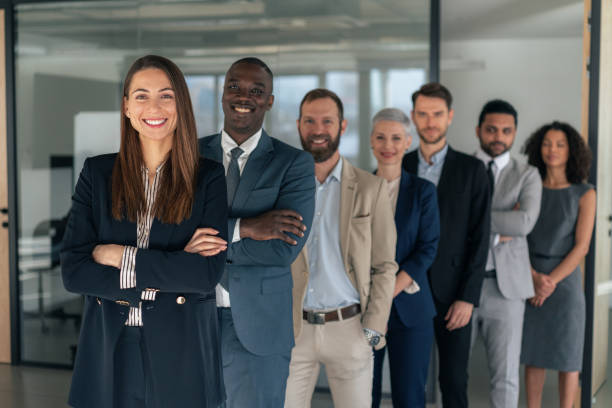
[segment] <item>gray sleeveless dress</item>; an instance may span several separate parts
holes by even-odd
[[[572,273],[559,283],[551,296],[547,298],[542,306],[537,308],[526,302],[521,357],[521,364],[567,372],[581,371],[583,352],[585,324],[585,302],[580,269],[578,266]],[[594,186],[587,184],[574,184],[564,189],[543,189],[540,214],[537,223],[528,237],[529,250],[532,267],[538,272],[548,274],[558,265],[571,250],[575,243],[575,233],[580,197]]]

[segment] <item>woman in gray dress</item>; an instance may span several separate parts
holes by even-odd
[[[547,369],[559,371],[559,398],[561,407],[572,407],[578,388],[578,379],[582,364],[585,323],[585,304],[579,263],[588,251],[594,225],[596,196],[593,186],[584,183],[589,171],[591,159],[590,151],[577,131],[566,123],[554,122],[540,128],[527,140],[524,149],[530,163],[538,168],[543,181],[543,190],[540,216],[528,239],[535,294],[526,305],[521,358],[521,363],[525,364],[526,391],[529,408],[541,407],[542,393]]]

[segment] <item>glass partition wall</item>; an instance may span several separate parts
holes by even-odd
[[[299,103],[305,92],[316,87],[326,87],[338,93],[344,102],[348,127],[340,146],[341,152],[356,165],[371,171],[374,163],[369,147],[369,120],[376,110],[389,105],[411,110],[411,93],[426,81],[429,68],[429,0],[324,0],[168,1],[99,1],[22,3],[15,7],[15,70],[19,224],[19,256],[21,361],[71,366],[74,358],[81,319],[82,297],[65,292],[62,285],[58,255],[73,188],[85,157],[118,150],[121,81],[128,67],[136,57],[151,53],[167,56],[177,63],[187,76],[196,115],[199,136],[219,132],[223,121],[220,101],[224,72],[235,59],[253,55],[267,62],[275,74],[275,104],[264,125],[269,134],[299,147],[296,125]]]

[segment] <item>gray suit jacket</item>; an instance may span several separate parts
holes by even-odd
[[[511,158],[509,163],[503,168],[495,185],[491,209],[491,234],[498,234],[513,237],[510,241],[500,243],[493,248],[493,253],[496,269],[498,286],[503,296],[509,299],[526,299],[535,295],[530,270],[529,252],[526,238],[533,228],[539,216],[542,191],[541,178],[536,168],[527,164],[522,164]],[[517,210],[513,210],[517,202],[521,207]]]

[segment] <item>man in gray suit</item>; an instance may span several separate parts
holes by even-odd
[[[515,139],[517,122],[517,112],[507,101],[493,100],[484,105],[475,131],[481,145],[475,156],[483,161],[487,169],[493,193],[491,211],[491,234],[486,269],[479,306],[474,311],[472,331],[472,343],[479,333],[484,340],[490,375],[490,406],[502,408],[517,407],[519,394],[519,367],[525,300],[533,296],[534,292],[526,237],[535,225],[539,214],[542,189],[541,179],[535,167],[520,163],[510,156],[510,149]]]

